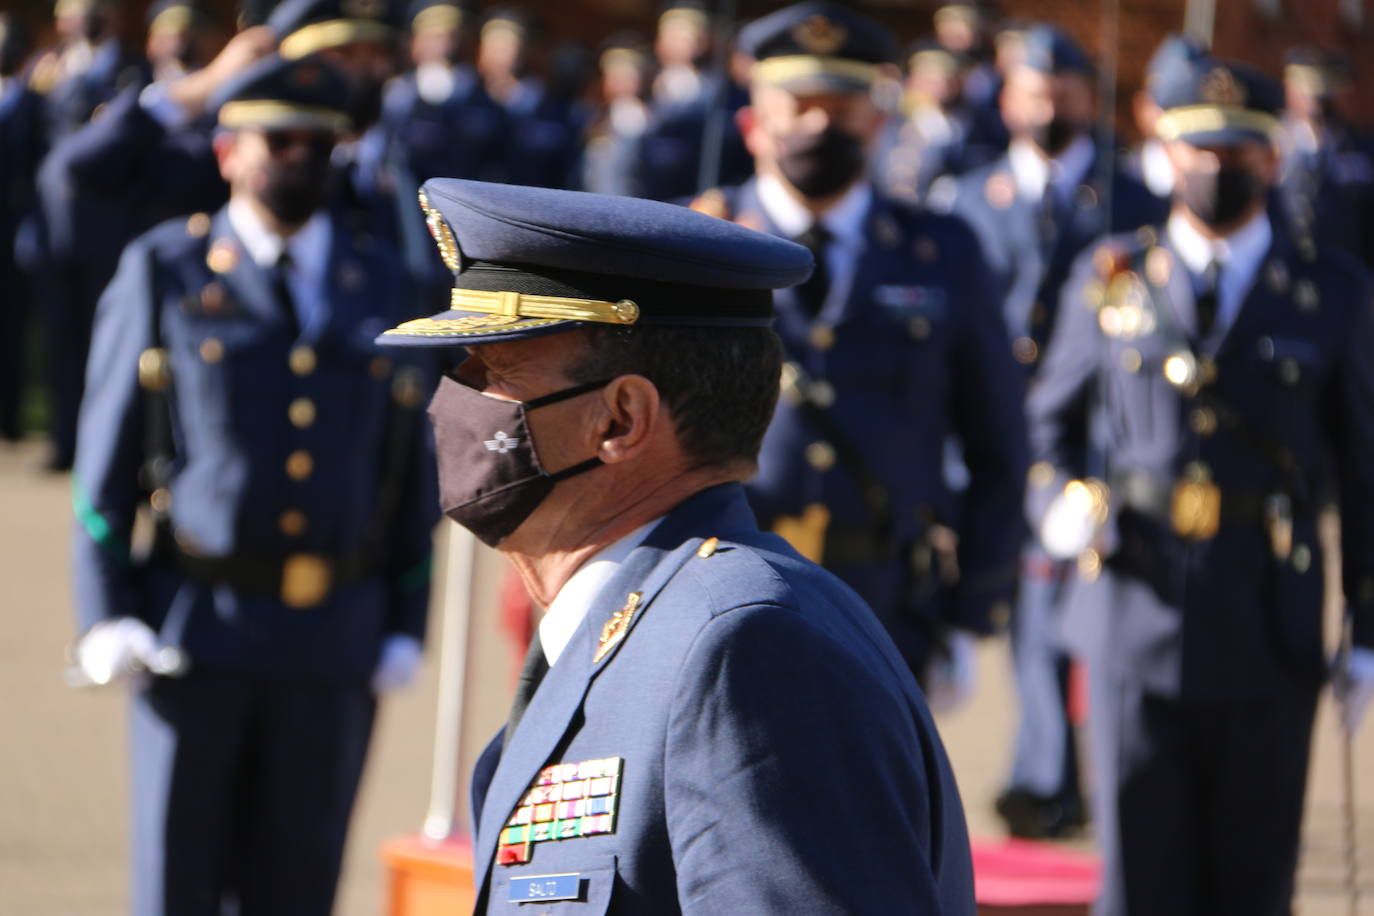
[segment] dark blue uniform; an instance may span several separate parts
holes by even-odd
[[[1374,227],[1371,223],[1371,210],[1374,206],[1374,139],[1350,125],[1338,122],[1324,126],[1316,149],[1306,149],[1296,142],[1295,135],[1303,128],[1289,124],[1277,191],[1282,213],[1297,231],[1311,236],[1318,246],[1346,251],[1358,258],[1368,267],[1374,267]]]
[[[300,913],[327,912],[375,706],[368,684],[384,636],[424,634],[434,492],[420,380],[377,351],[371,339],[410,307],[398,262],[385,248],[334,221],[326,284],[297,335],[268,275],[246,255],[222,213],[166,223],[129,245],[99,308],[73,486],[78,522],[74,548],[77,605],[82,630],[108,617],[135,616],[189,655],[192,667],[184,679],[158,678],[136,696],[133,721],[135,913],[195,913],[235,887],[247,913],[269,905]],[[153,482],[159,525],[149,556],[130,552],[134,519]],[[155,403],[140,382],[141,355],[159,345],[165,353],[171,388]],[[146,468],[153,424],[164,424],[165,480],[150,482]],[[301,575],[326,588],[313,603],[285,596]],[[234,859],[244,865],[241,875],[225,871]]]
[[[865,244],[847,295],[831,296],[813,319],[791,289],[775,294],[779,331],[790,359],[804,372],[803,390],[822,386],[833,431],[821,428],[793,396],[782,398],[760,455],[758,476],[749,484],[750,500],[764,526],[811,528],[820,506],[828,518],[818,556],[821,563],[857,590],[879,616],[918,675],[946,625],[986,634],[1005,625],[1021,535],[1021,497],[1026,463],[1021,377],[1006,348],[1006,337],[973,236],[959,220],[899,208],[876,197],[865,223]],[[740,223],[781,235],[764,214],[753,181],[734,194],[733,216]],[[886,520],[881,519],[853,465],[842,456],[851,449],[886,494]],[[969,476],[967,487],[956,490],[945,476],[947,441],[958,441]]]
[[[1084,427],[1090,403],[1100,402],[1106,418],[1105,464],[1113,503],[1102,578],[1079,586],[1071,602],[1071,634],[1091,669],[1098,831],[1108,864],[1101,913],[1287,913],[1296,856],[1313,710],[1325,669],[1322,641],[1323,565],[1315,518],[1319,498],[1335,484],[1341,497],[1343,576],[1358,645],[1374,645],[1374,530],[1370,523],[1374,484],[1367,456],[1374,447],[1374,371],[1366,355],[1374,345],[1374,310],[1368,276],[1340,253],[1299,249],[1277,230],[1274,243],[1236,319],[1219,344],[1197,350],[1201,383],[1180,389],[1162,377],[1168,358],[1186,350],[1195,325],[1193,282],[1166,240],[1148,246],[1136,236],[1123,237],[1105,262],[1126,265],[1116,276],[1103,275],[1086,254],[1075,267],[1046,362],[1029,397],[1033,454],[1048,470],[1031,503],[1042,505],[1064,479],[1086,475]],[[1179,533],[1189,514],[1180,501],[1213,485],[1219,494],[1219,527],[1211,537]],[[1121,296],[1142,292],[1149,333],[1123,334],[1113,312],[1124,301],[1102,289],[1115,282]],[[1173,490],[1182,481],[1204,489]]]
[[[0,93],[0,290],[0,326],[4,329],[3,342],[0,346],[0,437],[15,439],[20,435],[20,396],[22,387],[23,345],[33,292],[28,268],[33,265],[22,262],[17,251],[23,233],[30,248],[35,240],[35,172],[44,147],[39,121],[40,97],[28,87],[26,77],[21,74],[8,79]]]

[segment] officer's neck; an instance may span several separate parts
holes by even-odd
[[[843,200],[857,186],[868,179],[863,171],[852,181],[834,193],[821,197],[814,197],[805,195],[787,180],[780,170],[775,168],[769,170],[790,197],[811,214],[815,220],[819,220]]]
[[[1212,241],[1228,238],[1247,225],[1267,207],[1267,197],[1263,197],[1234,219],[1223,224],[1213,225],[1203,220],[1181,203],[1175,204],[1175,209],[1198,234],[1207,239]]]
[[[753,474],[753,467],[731,466],[692,468],[673,474],[618,481],[612,486],[595,478],[610,467],[565,481],[499,548],[512,562],[532,599],[547,607],[576,572],[592,557],[643,525],[667,514],[698,492],[718,484],[742,481]]]

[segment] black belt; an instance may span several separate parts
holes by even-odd
[[[289,607],[300,609],[314,608],[324,602],[335,589],[363,581],[375,574],[374,565],[358,552],[347,554],[330,554],[310,552],[296,552],[280,556],[268,556],[243,553],[214,557],[189,552],[168,532],[158,538],[160,555],[171,557],[179,569],[190,578],[207,583],[222,584],[242,593],[276,598]]]

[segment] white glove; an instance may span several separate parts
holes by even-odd
[[[407,687],[413,682],[419,671],[422,660],[422,644],[412,636],[398,634],[387,637],[382,646],[379,660],[371,679],[372,691],[377,694]]]
[[[136,674],[155,665],[159,650],[157,635],[142,621],[129,617],[119,617],[97,623],[83,636],[75,648],[75,661],[82,674],[94,685],[106,685],[118,678]]]
[[[922,683],[928,706],[933,713],[949,713],[971,698],[976,686],[976,640],[972,634],[952,629],[947,635],[946,652],[935,654],[927,663]]]
[[[1076,558],[1092,545],[1106,520],[1107,507],[1105,486],[1096,481],[1072,481],[1052,500],[1040,524],[1040,541],[1047,554],[1055,560],[1070,560]]]
[[[1338,704],[1342,723],[1347,732],[1352,735],[1356,732],[1371,701],[1374,697],[1374,650],[1360,647],[1352,647],[1342,667],[1339,661],[1332,683],[1333,692]]]

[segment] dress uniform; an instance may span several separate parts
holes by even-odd
[[[973,914],[974,908],[967,838],[954,780],[916,683],[876,620],[852,591],[756,526],[739,483],[708,485],[606,547],[558,589],[527,664],[534,693],[476,765],[473,781],[477,913],[537,912],[646,914],[748,912]],[[647,341],[655,334],[690,333],[705,361],[715,335],[735,341],[736,350],[719,350],[709,384],[723,396],[680,407],[700,431],[734,407],[725,401],[769,349],[770,289],[803,280],[811,269],[805,249],[677,206],[629,198],[436,180],[423,188],[440,245],[454,273],[453,310],[388,331],[383,343],[468,349],[479,360],[492,342],[512,349],[537,336],[549,355],[578,347],[576,329]],[[595,491],[598,459],[551,474],[524,442],[534,428],[522,419],[547,404],[628,380],[623,374],[526,401],[503,399],[464,384],[461,365],[432,402],[446,513],[505,551],[542,499],[566,519],[559,493],[568,477],[586,472],[579,494],[621,506],[613,492]],[[755,370],[750,392],[771,401],[777,388]],[[659,464],[618,472],[652,476]],[[674,432],[674,448],[689,449],[686,433]],[[761,435],[767,411],[760,410],[751,425]]]
[[[141,683],[133,698],[133,913],[215,913],[235,899],[241,913],[328,914],[375,709],[374,692],[413,674],[425,628],[433,515],[432,458],[421,410],[426,388],[420,366],[376,350],[372,338],[413,307],[398,260],[383,243],[355,233],[325,210],[290,212],[301,228],[285,239],[273,234],[255,206],[288,213],[274,158],[260,199],[237,189],[225,209],[163,224],[130,244],[97,312],[74,478],[74,567],[79,629],[77,664],[97,683],[138,665],[169,675]],[[346,123],[344,79],[319,61],[286,62],[274,57],[253,66],[227,87],[217,119],[233,144],[259,132],[266,149],[310,137],[312,156]],[[130,545],[136,517],[145,511],[152,523],[151,544]],[[161,665],[168,649],[184,663]]]
[[[1265,214],[1266,183],[1241,155],[1269,156],[1281,98],[1272,80],[1240,66],[1201,58],[1162,87],[1160,134],[1181,149],[1222,157],[1220,180],[1214,165],[1183,174],[1169,221],[1114,240],[1079,258],[1065,293],[1049,352],[1028,400],[1034,457],[1042,463],[1032,498],[1046,543],[1066,554],[1085,547],[1078,564],[1085,573],[1070,603],[1071,634],[1089,662],[1097,832],[1106,864],[1099,914],[1277,914],[1290,912],[1314,707],[1326,669],[1322,643],[1323,565],[1315,513],[1332,488],[1340,494],[1343,584],[1358,654],[1374,646],[1374,479],[1368,457],[1374,446],[1374,309],[1370,279],[1352,258],[1290,235]],[[1095,401],[1104,414],[1101,466],[1085,463],[1087,411]]]
[[[1374,137],[1344,120],[1337,106],[1350,87],[1349,63],[1341,55],[1309,47],[1295,49],[1288,54],[1284,73],[1289,105],[1280,137],[1284,165],[1278,185],[1279,209],[1297,231],[1311,236],[1319,246],[1349,251],[1369,267],[1374,267],[1374,225],[1370,214],[1374,204]]]
[[[1111,150],[1100,150],[1091,137],[1090,112],[1055,111],[1051,122],[1022,123],[1025,112],[1009,109],[1010,98],[1041,82],[1072,81],[1085,98],[1093,92],[1093,63],[1073,40],[1055,26],[1037,25],[1024,33],[1024,61],[1009,77],[1002,104],[1014,139],[1004,156],[949,183],[936,183],[929,203],[964,217],[975,230],[990,272],[996,276],[1013,357],[1033,375],[1050,328],[1061,288],[1074,257],[1103,233],[1139,226],[1161,215],[1167,206],[1140,184],[1115,170],[1103,173],[1103,157],[1113,157]],[[1056,632],[1067,567],[1050,562],[1032,543],[1023,555],[1021,581],[1012,633],[1013,657],[1021,715],[1008,787],[998,800],[998,809],[1015,835],[1055,836],[1082,825],[1083,815],[1073,732],[1067,716],[1069,664]]]
[[[820,278],[777,294],[778,330],[788,353],[783,396],[763,445],[757,477],[747,487],[759,519],[858,591],[887,627],[914,672],[922,677],[950,627],[983,635],[1005,624],[1020,540],[1025,447],[1021,383],[972,233],[956,219],[906,210],[885,200],[866,182],[861,157],[843,187],[826,193],[837,202],[817,216],[797,199],[800,193],[777,167],[760,161],[759,176],[732,193],[704,198],[699,206],[722,200],[736,222],[815,246]],[[812,92],[848,93],[867,104],[863,81],[890,52],[892,38],[872,20],[829,3],[791,6],[745,27],[740,45],[755,57],[754,83],[804,99]],[[958,441],[968,473],[967,487],[956,489],[944,473],[948,440]],[[756,105],[756,130],[773,130]]]

